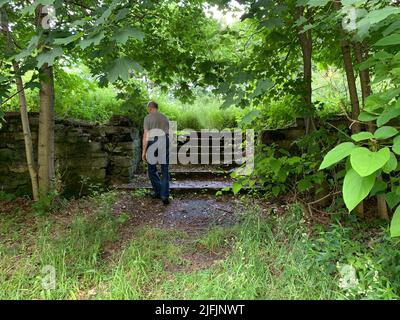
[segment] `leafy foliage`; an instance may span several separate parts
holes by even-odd
[[[322,129],[295,141],[290,153],[284,148],[277,146],[264,146],[256,151],[255,164],[255,169],[252,175],[248,177],[237,177],[234,175],[237,179],[236,190],[245,187],[252,187],[256,185],[269,194],[276,196],[283,194],[302,195],[311,194],[315,197],[321,197],[320,193],[324,191],[326,182],[334,186],[335,182],[334,179],[329,181],[327,175],[318,170],[318,164],[321,158],[321,151],[327,148],[325,144],[327,141],[331,146],[338,142],[336,136],[329,137],[329,131]],[[322,141],[323,140],[324,144],[310,144],[311,141]]]

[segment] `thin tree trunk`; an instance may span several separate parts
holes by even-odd
[[[362,96],[362,102],[363,110],[365,107],[365,101],[367,97],[371,95],[372,91],[370,82],[370,73],[368,67],[367,69],[361,70],[359,72],[361,88]],[[368,59],[368,55],[365,51],[362,44],[358,42],[354,43],[354,50],[357,63],[358,64],[360,64],[367,59]]]
[[[385,197],[383,194],[380,194],[376,196],[377,200],[377,211],[379,218],[380,218],[387,221],[391,220],[389,218],[387,205]],[[379,181],[382,181],[382,176],[380,176],[376,179]]]
[[[311,30],[303,31],[303,27],[299,27],[298,37],[302,52],[303,62],[303,72],[304,94],[303,98],[305,105],[305,109],[306,115],[304,119],[305,124],[306,134],[315,130],[315,125],[314,120],[312,116],[313,109],[312,100],[312,50],[313,50]],[[305,14],[305,8],[302,6],[297,8],[297,17],[299,18]],[[311,14],[311,13],[310,11],[306,13],[309,19]]]
[[[352,119],[357,121],[360,112],[359,101],[357,91],[353,66],[351,55],[350,46],[349,42],[346,40],[342,40],[341,43],[344,62],[346,75],[347,79],[349,92],[352,108]],[[355,133],[360,132],[361,128],[359,123],[355,122],[352,126],[352,132]]]
[[[345,31],[341,28],[340,31],[342,39],[341,39],[340,43],[342,51],[344,66],[346,74],[350,99],[352,108],[352,119],[357,121],[360,111],[359,103],[353,65],[351,54],[351,49],[350,42],[346,39],[346,35]],[[355,133],[360,132],[360,123],[356,122],[352,124],[352,132]],[[341,1],[333,1],[336,10],[340,11],[341,5]]]
[[[39,127],[38,150],[38,158],[39,190],[46,193],[54,190],[55,185],[54,144],[54,87],[53,68],[47,64],[45,64],[39,69],[40,85],[39,99],[40,103]]]
[[[15,79],[16,87],[18,92],[20,108],[20,112],[24,138],[25,147],[26,159],[31,181],[33,198],[36,202],[39,198],[38,185],[38,180],[36,167],[34,159],[33,150],[32,137],[30,129],[28,113],[24,87],[22,78],[19,74],[19,66],[17,62],[13,61],[13,68],[15,75]],[[7,39],[7,46],[10,53],[14,53],[15,51],[14,45],[12,41],[9,27],[8,18],[7,14],[4,8],[1,10],[1,14],[2,30],[5,35]]]
[[[365,104],[366,98],[372,94],[370,75],[369,68],[362,70],[359,71],[359,75],[362,95],[362,108],[364,111],[365,107]],[[356,42],[354,45],[354,50],[357,64],[360,64],[367,59],[368,59],[368,48],[363,46],[363,44]],[[373,123],[368,121],[367,125],[368,129],[370,132],[374,132],[375,128]]]
[[[363,108],[365,107],[365,102],[366,98],[372,94],[369,69],[359,70],[360,83],[361,85]],[[377,209],[378,217],[387,221],[389,220],[388,210],[385,197],[382,193],[376,196],[377,202]],[[357,63],[360,64],[368,58],[368,54],[367,50],[364,50],[362,44],[358,43],[354,43],[354,50]],[[374,127],[371,122],[367,124],[369,132],[374,132]],[[379,177],[378,180],[382,181],[382,177]]]
[[[38,173],[39,191],[45,193],[52,192],[55,188],[55,172],[54,139],[54,128],[55,124],[54,115],[55,96],[54,91],[54,78],[53,67],[45,63],[39,69],[40,88],[39,97],[39,104],[40,108],[39,121],[38,154]],[[48,14],[42,13],[42,5],[39,5],[36,9],[36,18],[37,28],[45,33],[49,31],[42,29],[42,23]]]
[[[32,137],[29,123],[29,119],[27,110],[27,106],[24,88],[22,78],[18,75],[19,71],[19,66],[17,62],[14,62],[13,65],[15,76],[16,85],[19,92],[20,112],[23,131],[24,137],[26,158],[32,185],[32,194],[35,201],[39,200],[39,196],[38,177],[35,163],[34,158],[33,150]]]

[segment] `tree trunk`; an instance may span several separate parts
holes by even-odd
[[[39,190],[46,193],[54,190],[55,185],[54,144],[54,87],[53,68],[47,64],[45,64],[39,69],[40,85],[40,91],[39,95],[40,103],[39,128],[38,151],[38,158]]]
[[[360,112],[359,101],[357,91],[353,66],[351,54],[349,41],[345,40],[342,40],[341,43],[344,62],[349,92],[352,108],[352,119],[357,121]],[[355,122],[352,126],[352,132],[355,133],[360,132],[361,128],[359,123]]]
[[[362,102],[363,110],[365,107],[365,101],[367,97],[371,95],[372,91],[371,89],[370,78],[370,74],[369,69],[359,70],[359,72],[362,96]],[[358,64],[360,64],[367,59],[368,59],[368,56],[367,49],[364,48],[363,44],[362,44],[358,42],[354,43],[354,50],[357,63]]]
[[[359,74],[362,96],[362,109],[366,108],[365,107],[365,102],[366,98],[372,94],[370,75],[369,69],[359,70]],[[363,44],[356,42],[354,45],[354,50],[357,64],[360,64],[367,59],[368,59],[368,48],[363,45]],[[373,133],[375,129],[373,122],[368,122],[367,125],[369,131]]]
[[[388,221],[390,220],[389,218],[386,200],[384,195],[382,194],[376,196],[377,200],[377,205],[378,217],[384,220]],[[380,175],[377,179],[378,181],[382,181],[382,177]]]
[[[38,155],[38,173],[39,191],[45,193],[54,191],[55,187],[55,167],[54,144],[54,128],[55,124],[54,115],[55,96],[54,89],[54,78],[53,67],[45,63],[39,69],[40,88],[39,97],[39,105],[40,109],[39,120]],[[42,5],[39,5],[36,9],[36,18],[37,28],[46,35],[49,30],[43,30],[42,26],[47,14],[42,12]],[[43,52],[48,49],[43,48]]]
[[[15,74],[15,81],[19,99],[21,120],[23,130],[25,147],[26,159],[31,181],[33,198],[36,202],[39,198],[37,172],[35,163],[34,159],[33,150],[32,137],[30,129],[28,113],[24,87],[22,78],[19,74],[19,64],[15,61],[12,62],[13,70]],[[7,39],[7,47],[11,54],[15,52],[14,44],[11,38],[7,14],[4,8],[1,10],[1,14],[2,30],[5,35]]]
[[[26,158],[32,185],[32,194],[35,201],[39,200],[39,195],[38,178],[35,161],[34,160],[33,148],[31,131],[30,130],[29,119],[27,110],[27,106],[24,88],[22,79],[20,75],[18,75],[19,71],[19,66],[17,62],[13,62],[13,67],[15,75],[16,86],[19,93],[19,98],[21,119],[24,137]]]
[[[358,120],[360,110],[356,84],[351,54],[351,50],[350,43],[346,38],[346,34],[344,30],[340,26],[340,31],[342,39],[340,42],[344,62],[344,66],[346,74],[348,86],[349,94],[351,102],[352,110],[352,120]],[[352,132],[355,133],[360,132],[360,123],[356,122],[352,124]],[[336,10],[339,11],[341,7],[341,1],[333,1]]]
[[[313,111],[312,98],[312,51],[313,47],[312,42],[312,37],[311,30],[303,31],[303,27],[299,27],[298,37],[302,52],[303,62],[303,72],[304,94],[303,98],[305,106],[305,111],[306,115],[304,119],[305,124],[306,134],[315,130],[315,125],[314,120],[312,116]],[[305,8],[301,5],[297,10],[297,19],[305,14]],[[307,13],[307,18],[310,19],[311,17],[311,13],[309,10]]]
[[[372,94],[369,69],[360,70],[359,74],[362,94],[363,109],[365,106],[365,102],[366,98]],[[376,196],[377,202],[377,209],[378,217],[387,221],[389,221],[388,210],[384,194],[380,194]],[[356,58],[357,63],[360,64],[368,58],[368,54],[367,49],[364,49],[363,45],[359,43],[354,43],[354,50]],[[367,124],[369,132],[374,132],[375,128],[371,122]],[[379,177],[378,180],[382,181],[382,177]]]

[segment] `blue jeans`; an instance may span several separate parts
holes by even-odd
[[[156,196],[160,196],[163,200],[164,199],[169,197],[169,158],[169,140],[167,137],[166,142],[166,163],[160,163],[161,169],[161,176],[157,169],[157,164],[152,164],[148,163],[148,175],[154,192]],[[157,137],[155,137],[154,141],[149,141],[147,147],[149,148],[156,140],[157,142]]]

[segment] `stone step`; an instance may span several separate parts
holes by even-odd
[[[204,150],[209,152],[209,151],[213,150],[213,152],[218,152],[222,151],[227,150],[231,152],[237,152],[246,150],[246,148],[244,147],[234,145],[230,144],[224,145],[226,144],[215,145],[211,144],[211,143],[207,145],[195,144],[187,145],[189,144],[181,144],[177,143],[179,144],[173,145],[172,144],[170,149],[176,149],[180,150],[184,147],[188,149],[196,150],[200,151]]]
[[[170,170],[171,177],[174,179],[181,180],[186,180],[190,179],[197,180],[201,180],[214,179],[216,176],[219,177],[229,178],[231,172],[223,170],[203,171],[205,170],[194,170],[190,171],[184,170]]]
[[[212,143],[212,142],[216,143],[217,142],[221,142],[227,144],[234,144],[235,142],[235,140],[231,138],[229,139],[212,138],[208,138],[192,137],[191,138],[185,137],[178,137],[177,140],[177,142],[186,142],[190,140],[191,141],[196,141],[200,144],[201,142],[205,143],[204,142]],[[242,142],[244,141],[239,141]],[[172,141],[174,141],[173,139]]]
[[[198,179],[203,180],[212,179],[215,177],[230,177],[230,175],[236,167],[227,168],[223,169],[218,166],[214,168],[198,166],[196,169],[196,165],[191,165],[187,167],[186,165],[173,165],[173,167],[171,166],[169,171],[172,179]],[[147,176],[147,170],[143,167],[139,174]],[[159,172],[161,167],[158,167]]]
[[[179,138],[205,138],[203,139],[212,138],[221,138],[232,139],[236,137],[235,132],[231,131],[226,131],[226,133],[230,133],[230,137],[224,137],[224,132],[216,132],[208,131],[210,132],[204,131],[205,132],[198,131],[197,132],[176,134],[178,135],[175,135]],[[246,133],[242,131],[241,137],[246,137]]]
[[[169,169],[170,167],[170,171],[205,171],[209,172],[216,171],[224,171],[229,172],[235,168],[239,167],[238,166],[234,164],[181,164],[170,164]]]
[[[240,143],[236,143],[232,141],[221,141],[215,140],[217,141],[211,140],[207,141],[196,139],[192,139],[190,143],[193,145],[197,146],[200,148],[202,145],[210,147],[216,146],[220,148],[228,148],[233,149],[231,148],[240,149],[244,149],[245,147],[244,145]],[[180,147],[183,145],[188,145],[189,140],[181,141],[179,140],[175,142],[172,141],[171,144]]]
[[[174,152],[170,154],[170,157],[172,157],[172,159],[179,159],[179,156],[183,154],[187,157],[192,157],[199,160],[202,158],[211,160],[213,158],[222,160],[226,158],[227,159],[229,160],[240,159],[246,155],[242,152],[226,152],[228,153],[220,152],[190,152],[189,150],[186,152],[181,151],[177,153]],[[211,164],[209,163],[202,163],[205,164]]]
[[[191,191],[196,192],[214,192],[221,189],[232,186],[233,181],[231,178],[217,179],[216,180],[214,176],[213,179],[203,180],[186,179],[174,180],[170,181],[170,189],[173,191],[178,191],[187,192]],[[114,186],[115,189],[124,190],[147,189],[152,189],[150,182],[146,176],[144,180],[142,176],[140,179],[137,179],[127,184],[122,184]]]

